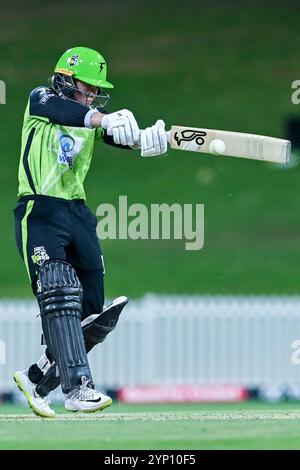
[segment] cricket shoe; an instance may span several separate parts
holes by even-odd
[[[69,411],[80,411],[88,413],[89,412],[95,412],[104,409],[112,404],[112,399],[108,396],[94,390],[90,380],[83,376],[81,379],[81,385],[76,386],[70,393],[66,395],[65,408]]]
[[[24,370],[22,371],[16,371],[13,376],[14,380],[22,392],[25,396],[33,412],[37,415],[41,417],[48,418],[52,418],[56,415],[54,411],[50,407],[47,398],[43,398],[36,393],[36,385],[29,380],[28,374],[28,370]]]

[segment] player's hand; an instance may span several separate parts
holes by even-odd
[[[141,130],[140,140],[141,156],[146,157],[158,155],[161,155],[167,152],[167,134],[165,130],[165,124],[163,120],[158,120],[154,125],[143,130]]]
[[[101,121],[101,127],[106,130],[107,134],[113,136],[115,144],[120,144],[126,146],[136,146],[139,142],[139,128],[135,118],[132,112],[126,109],[124,109],[110,114],[104,115]]]

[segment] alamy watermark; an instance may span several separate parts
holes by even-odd
[[[295,90],[295,91],[292,92],[291,99],[292,103],[296,105],[300,104],[300,80],[294,80],[291,85],[291,88]]]
[[[6,364],[6,345],[4,341],[0,340],[0,366]]]
[[[100,240],[111,239],[127,239],[136,240],[140,239],[145,240],[149,239],[154,240],[168,240],[173,239],[186,241],[185,246],[185,250],[199,250],[203,248],[204,244],[204,204],[184,204],[174,203],[170,205],[165,203],[155,204],[151,204],[149,210],[147,206],[141,203],[135,203],[128,206],[127,196],[123,195],[119,197],[118,208],[109,203],[104,203],[98,206],[96,214],[100,219],[97,225],[97,235]]]
[[[6,86],[4,81],[0,80],[0,104],[6,104]]]
[[[299,365],[300,363],[300,340],[296,339],[291,343],[291,347],[293,350],[293,352],[291,356],[291,362],[295,365]]]

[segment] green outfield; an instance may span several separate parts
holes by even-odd
[[[45,420],[36,417],[25,408],[4,405],[0,406],[0,449],[115,449],[235,449],[300,449],[300,404],[284,403],[273,405],[256,402],[246,402],[242,404],[222,404],[208,405],[200,404],[138,405],[114,405],[104,412],[91,415],[67,414],[60,408],[57,419]]]
[[[0,210],[1,230],[0,297],[31,296],[25,272],[14,243],[12,209],[15,203],[22,117],[29,91],[46,80],[61,53],[73,45],[85,45],[101,49],[108,62],[110,79],[115,85],[109,109],[131,108],[142,127],[151,124],[158,118],[164,118],[168,126],[178,124],[256,133],[284,137],[286,117],[300,115],[300,107],[291,103],[292,82],[300,78],[299,2],[291,0],[284,2],[261,1],[241,2],[199,1],[188,0],[183,4],[171,0],[144,2],[134,0],[107,2],[89,2],[89,9],[85,4],[61,1],[58,9],[31,0],[25,3],[19,1],[7,5],[0,21],[1,54],[0,77],[7,84],[7,105],[0,105],[1,137],[1,163],[0,182],[2,193]],[[131,296],[139,296],[147,292],[169,293],[292,294],[299,292],[300,225],[298,167],[281,168],[275,165],[172,151],[167,157],[142,159],[134,152],[127,152],[103,147],[97,148],[86,184],[88,203],[94,211],[103,202],[117,204],[119,195],[128,195],[128,203],[205,203],[205,248],[200,251],[184,251],[184,241],[154,241],[110,240],[102,243],[107,269],[106,283],[107,295],[111,297],[123,292]]]

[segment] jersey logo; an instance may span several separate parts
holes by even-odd
[[[43,105],[45,105],[48,100],[52,97],[55,96],[54,93],[50,92],[49,89],[45,88],[41,88],[39,91],[39,103]]]
[[[50,259],[49,256],[46,251],[44,246],[40,246],[38,247],[34,247],[34,253],[31,257],[32,260],[34,264],[38,264],[39,266],[43,266],[42,265],[45,261]]]
[[[59,138],[59,146],[58,161],[59,163],[66,164],[71,168],[73,167],[73,160],[74,152],[72,152],[74,148],[75,144],[75,140],[70,135],[66,134],[62,134]]]

